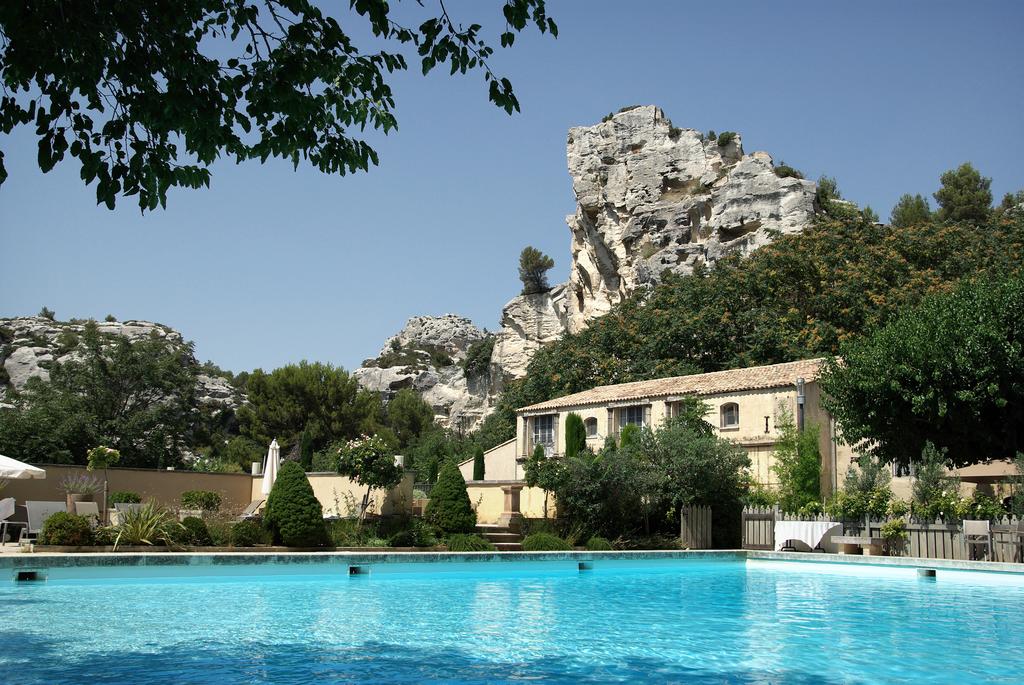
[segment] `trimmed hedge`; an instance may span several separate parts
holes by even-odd
[[[463,552],[494,551],[495,548],[493,544],[479,535],[471,534],[453,534],[447,539],[446,544],[449,551],[454,552]]]
[[[93,533],[87,517],[61,512],[57,512],[48,517],[44,523],[37,542],[43,545],[84,546],[93,545]]]
[[[221,496],[217,493],[212,491],[198,490],[192,490],[181,493],[181,504],[184,509],[199,509],[205,511],[214,511],[218,510],[221,504]]]
[[[441,468],[437,481],[431,491],[429,500],[424,514],[427,521],[446,533],[474,533],[477,520],[475,512],[472,508],[463,476],[454,460],[447,460]]]
[[[610,551],[614,549],[611,543],[606,538],[598,536],[594,536],[589,539],[586,544],[586,549],[589,551]]]
[[[126,503],[133,504],[142,502],[141,494],[133,491],[115,491],[108,496],[108,504],[111,505],[119,503]]]
[[[525,551],[570,551],[574,548],[565,540],[550,533],[539,532],[528,536],[522,541],[522,549]]]
[[[263,538],[263,530],[255,522],[245,520],[237,522],[233,525],[230,531],[230,545],[237,547],[252,547],[261,542]]]
[[[189,516],[183,519],[181,523],[184,529],[182,536],[182,542],[192,546],[210,546],[213,544],[212,539],[206,524],[201,518]]]
[[[328,545],[328,537],[322,514],[322,506],[314,494],[302,466],[298,462],[290,461],[284,463],[281,467],[265,506],[264,520],[276,543],[291,547],[316,547]]]

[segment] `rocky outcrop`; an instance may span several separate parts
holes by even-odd
[[[487,382],[478,382],[467,378],[462,366],[470,346],[484,340],[488,334],[475,326],[469,319],[452,314],[437,317],[421,316],[411,318],[402,330],[386,341],[377,358],[364,361],[362,367],[353,372],[362,388],[381,393],[387,399],[403,388],[414,388],[434,410],[438,423],[470,431],[485,414],[488,405],[489,387]]]
[[[49,380],[51,368],[75,358],[78,353],[81,336],[88,321],[60,322],[41,317],[0,318],[0,363],[7,377],[7,384],[0,383],[0,398],[7,394],[8,389],[22,391],[29,379],[34,377]],[[185,342],[180,333],[169,327],[153,322],[132,320],[121,322],[94,322],[100,333],[136,340],[156,338],[164,340],[173,346],[185,347]],[[197,377],[197,393],[201,403],[218,407],[237,408],[243,400],[226,379],[199,372]],[[198,363],[189,351],[189,360],[198,367]]]
[[[494,392],[500,391],[502,381],[506,378],[518,378],[525,375],[527,366],[535,351],[544,345],[562,337],[567,329],[567,284],[561,284],[544,293],[518,296],[506,304],[502,312],[501,329],[497,335],[491,359],[492,379],[495,383]]]
[[[569,330],[578,331],[634,291],[655,282],[665,270],[688,274],[699,264],[710,264],[730,252],[746,253],[770,242],[775,235],[799,232],[810,223],[815,211],[815,183],[802,179],[777,177],[770,155],[760,152],[745,156],[739,134],[712,140],[695,130],[675,128],[658,107],[644,106],[626,110],[597,125],[570,129],[567,146],[569,169],[577,202],[576,214],[566,218],[572,234],[572,262],[569,285]]]

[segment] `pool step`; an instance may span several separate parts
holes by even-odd
[[[485,538],[493,544],[498,551],[522,551],[521,545],[522,537],[519,533],[511,531],[507,526],[502,526],[491,524],[481,524],[476,527],[477,533]]]

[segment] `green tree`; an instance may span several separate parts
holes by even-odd
[[[147,0],[119,4],[103,0],[85,3],[0,3],[0,65],[5,95],[0,105],[0,130],[7,134],[20,125],[33,125],[38,136],[39,167],[47,173],[70,153],[80,164],[82,180],[96,184],[97,201],[113,208],[117,198],[136,195],[143,210],[165,205],[168,187],[208,187],[213,160],[224,157],[240,161],[278,157],[297,165],[303,160],[325,173],[357,172],[378,163],[377,153],[357,132],[369,127],[387,133],[397,127],[389,75],[408,68],[407,56],[417,60],[424,75],[443,64],[453,73],[479,70],[487,83],[489,99],[510,114],[520,109],[510,82],[490,69],[493,48],[483,38],[480,24],[452,18],[444,4],[396,12],[386,0],[353,0],[339,17],[306,0],[219,0],[170,4]],[[529,25],[557,36],[557,25],[546,15],[545,0],[505,0],[501,47],[511,47],[518,33]],[[7,178],[0,152],[0,183]]]
[[[47,307],[43,306],[40,311],[38,315],[39,317],[47,319],[51,321],[55,321],[55,312]]]
[[[1011,455],[1024,448],[1024,362],[1020,333],[1024,328],[1024,278],[1019,274],[1004,280],[983,279],[964,283],[951,293],[934,295],[864,338],[843,345],[841,362],[834,360],[828,363],[820,383],[825,394],[824,404],[835,417],[846,442],[870,441],[873,452],[884,460],[907,464],[930,443],[948,451],[948,457],[955,466]]]
[[[566,448],[565,455],[568,457],[574,457],[586,449],[586,431],[582,417],[574,412],[570,412],[566,418],[565,427],[565,432]]]
[[[360,522],[365,518],[371,493],[374,488],[389,490],[400,483],[402,476],[402,468],[395,463],[394,453],[383,439],[376,436],[346,442],[339,450],[338,470],[341,474],[368,488],[360,510]]]
[[[410,445],[424,432],[436,429],[434,421],[434,412],[431,406],[425,402],[417,392],[407,387],[399,390],[386,406],[386,422],[398,438],[400,448],[404,448]]]
[[[360,389],[356,380],[342,369],[327,364],[303,362],[276,369],[268,374],[258,368],[250,374],[247,384],[249,402],[238,410],[240,433],[264,446],[276,437],[286,451],[298,443],[302,434],[306,431],[313,452],[320,451],[332,443],[354,438],[363,433],[375,433],[383,418],[379,395]]]
[[[473,472],[473,481],[483,481],[485,478],[485,457],[483,448],[477,444],[474,451]]]
[[[548,518],[549,504],[549,494],[560,484],[563,477],[563,461],[549,458],[542,445],[537,445],[524,463],[524,478],[528,487],[539,487],[545,491],[545,497],[543,507],[544,518]]]
[[[264,522],[274,538],[275,543],[291,547],[317,547],[327,545],[328,538],[323,519],[322,506],[316,497],[301,465],[296,462],[289,461],[282,464],[267,500],[264,511]]]
[[[100,333],[93,322],[85,326],[75,359],[52,365],[49,382],[34,377],[15,399],[14,408],[0,410],[0,452],[25,461],[49,460],[58,463],[86,464],[88,451],[96,445],[105,445],[120,452],[124,466],[159,467],[181,465],[182,457],[193,436],[198,420],[195,371],[191,363],[192,345],[174,345],[157,336],[135,340]]]
[[[463,476],[454,460],[448,460],[441,466],[436,485],[432,488],[424,515],[427,520],[445,533],[474,533],[477,518],[470,501]]]
[[[549,257],[531,246],[527,246],[521,253],[519,263],[519,277],[523,284],[522,294],[527,295],[545,292],[550,289],[546,274],[554,265],[554,261]]]
[[[919,460],[914,465],[912,487],[911,512],[914,516],[929,521],[933,520],[940,516],[947,518],[954,518],[959,499],[959,482],[947,474],[945,450],[938,449],[930,442],[926,442]]]
[[[619,435],[619,445],[624,448],[628,447],[636,443],[640,438],[642,430],[638,425],[632,424],[623,425]]]
[[[991,212],[992,196],[990,188],[991,179],[983,177],[970,163],[964,163],[956,169],[945,172],[940,177],[941,187],[934,195],[939,206],[937,217],[940,221],[963,222],[979,225],[986,222]]]
[[[777,424],[780,435],[773,449],[774,462],[772,469],[778,478],[779,483],[778,490],[781,508],[788,512],[798,512],[806,506],[821,502],[820,474],[821,468],[821,458],[818,446],[819,428],[815,425],[806,426],[804,431],[798,430],[789,411],[783,410]]]
[[[927,199],[920,194],[912,195],[904,193],[892,209],[890,222],[894,227],[903,228],[921,225],[932,221],[932,213]]]

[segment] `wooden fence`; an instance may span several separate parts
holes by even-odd
[[[688,549],[710,549],[712,545],[712,512],[710,506],[691,506],[681,509],[681,547]]]
[[[890,553],[894,556],[904,556],[941,559],[969,559],[961,521],[920,521],[912,519],[907,524],[908,540]],[[761,550],[771,550],[775,548],[774,527],[776,521],[809,520],[830,520],[824,515],[803,517],[786,513],[776,508],[745,507],[742,514],[742,545],[744,549]],[[1010,542],[1019,539],[1019,520],[1014,517],[993,522],[991,526],[993,561],[1012,562],[1021,560],[1021,550]],[[843,522],[843,535],[881,538],[881,529],[885,521],[867,518],[863,520]],[[982,547],[978,546],[977,553],[982,554]]]

